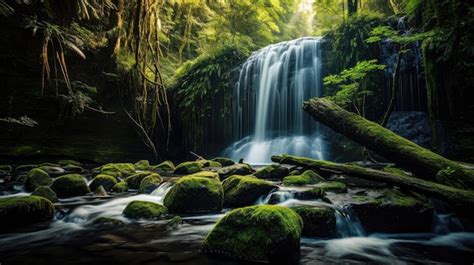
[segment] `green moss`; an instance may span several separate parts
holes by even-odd
[[[51,185],[51,189],[57,194],[59,198],[78,196],[84,195],[90,192],[89,188],[87,184],[81,175],[75,174],[69,174],[60,177],[54,180],[53,184]]]
[[[117,181],[115,177],[103,174],[100,174],[93,178],[93,179],[89,186],[90,190],[94,191],[100,186],[101,186],[107,191],[109,191],[116,183],[117,185]]]
[[[180,164],[177,166],[176,167],[174,171],[174,174],[185,175],[196,173],[202,170],[202,165],[200,162],[194,161],[190,161],[192,162],[184,162]]]
[[[319,187],[322,191],[326,192],[328,191],[338,193],[343,193],[347,192],[347,185],[343,183],[334,181],[330,181],[326,182],[323,182],[318,184],[318,189]]]
[[[295,193],[295,197],[298,199],[303,200],[314,200],[324,198],[325,194],[325,191],[322,189],[318,187],[314,188],[312,188],[308,190],[300,192]]]
[[[120,193],[127,192],[128,190],[128,186],[126,182],[125,181],[121,181],[123,182],[120,182],[114,185],[111,190],[113,192]]]
[[[30,170],[25,180],[25,189],[28,191],[32,191],[36,189],[37,187],[42,186],[48,186],[52,184],[54,179],[50,178],[49,174],[42,170],[38,168]]]
[[[219,174],[215,172],[209,171],[202,171],[200,172],[188,175],[186,176],[193,177],[202,177],[215,179],[219,180]]]
[[[0,199],[0,232],[12,232],[12,229],[23,227],[28,225],[50,220],[54,218],[54,207],[50,200],[38,196],[28,196],[24,197],[13,197]]]
[[[236,209],[231,211],[221,218],[206,238],[203,244],[204,251],[250,261],[256,261],[282,264],[295,263],[299,260],[300,239],[302,228],[302,220],[294,211],[286,207],[270,205],[262,205],[260,206],[252,206]]]
[[[117,227],[121,227],[125,225],[126,224],[122,221],[114,218],[106,217],[99,217],[93,221],[93,224],[99,226],[104,226]]]
[[[233,175],[222,182],[224,193],[224,205],[234,207],[253,205],[260,197],[267,194],[272,190],[278,187],[266,181],[256,178],[252,176],[245,176]]]
[[[81,173],[85,171],[84,170],[82,167],[73,165],[68,165],[61,167],[67,172]]]
[[[336,227],[336,218],[333,209],[324,207],[299,206],[292,208],[295,212],[299,214],[303,221],[303,226],[302,235],[312,237],[335,237],[337,232]]]
[[[126,207],[123,212],[124,216],[128,218],[137,219],[157,219],[163,215],[167,213],[167,208],[164,206],[156,203],[144,201],[131,201]]]
[[[175,213],[200,212],[209,212],[221,210],[223,202],[223,189],[221,183],[217,180],[213,178],[195,177],[186,176],[178,180],[165,197],[164,201],[164,205],[168,208],[170,212]]]
[[[154,173],[146,177],[141,181],[138,191],[138,193],[144,193],[149,194],[153,192],[160,184],[162,180],[159,174]]]
[[[253,174],[258,178],[263,179],[281,179],[284,177],[289,175],[289,171],[288,168],[278,165],[269,165],[257,170],[258,171]]]
[[[152,170],[172,171],[176,170],[175,169],[175,166],[172,161],[171,161],[168,160],[163,162],[158,165],[154,166],[152,166]]]
[[[300,175],[288,176],[284,178],[283,179],[283,184],[289,186],[299,186],[315,184],[325,180],[320,175],[311,170],[307,170]]]
[[[100,167],[100,169],[101,173],[109,175],[114,176],[118,173],[122,176],[127,176],[131,175],[135,173],[135,168],[133,164],[129,163],[110,163]]]
[[[139,189],[141,181],[146,177],[153,174],[157,174],[156,173],[148,172],[139,172],[141,173],[137,173],[126,178],[125,181],[130,189]],[[160,176],[157,173],[158,177]]]
[[[93,195],[95,196],[104,197],[108,196],[107,192],[103,186],[101,185],[99,186],[94,190],[94,194]]]
[[[228,158],[224,157],[216,157],[211,160],[219,163],[223,166],[225,167],[226,166],[230,166],[235,164],[236,163],[232,160]]]
[[[139,161],[134,164],[134,168],[137,170],[149,170],[151,169],[150,164],[148,160],[141,160]]]
[[[167,222],[167,226],[172,227],[176,227],[181,224],[183,223],[183,219],[179,216],[175,216]]]
[[[51,189],[48,187],[42,186],[38,186],[32,193],[32,195],[39,196],[47,199],[51,201],[52,202],[57,202],[58,200],[56,193]]]
[[[412,177],[411,175],[406,172],[402,169],[397,167],[392,166],[388,166],[384,168],[383,167],[383,171],[391,173],[398,175],[400,175],[408,177]]]
[[[63,166],[71,165],[76,166],[82,166],[82,163],[79,162],[74,160],[59,160],[58,163],[58,165]]]
[[[242,175],[242,176],[251,174],[255,171],[253,169],[250,165],[246,164],[243,164],[239,163],[231,166],[224,167],[218,170],[218,174],[219,174],[221,180],[223,180],[233,175]]]

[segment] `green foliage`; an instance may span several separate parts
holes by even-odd
[[[379,42],[384,39],[390,39],[391,42],[401,45],[405,45],[431,37],[435,34],[431,31],[428,32],[414,33],[406,35],[401,35],[395,30],[388,26],[378,26],[380,27],[373,28],[371,32],[371,36],[365,41],[368,43],[372,43]]]

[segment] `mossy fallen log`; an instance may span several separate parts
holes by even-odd
[[[310,169],[328,171],[336,173],[340,173],[364,179],[381,182],[396,186],[445,201],[457,211],[461,212],[467,209],[474,209],[474,192],[461,189],[432,182],[426,180],[373,169],[365,168],[359,166],[346,164],[341,164],[327,161],[323,161],[306,158],[287,155],[272,156],[272,161],[282,164],[294,165]],[[464,213],[472,217],[473,213]]]
[[[346,111],[328,99],[322,98],[312,98],[304,103],[304,110],[312,116],[315,120],[320,122],[351,139],[370,149],[389,160],[394,162],[399,166],[413,173],[417,176],[439,183],[455,187],[466,189],[474,189],[474,171],[441,156],[410,141],[379,125],[351,112]]]

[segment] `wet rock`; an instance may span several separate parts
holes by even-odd
[[[190,161],[192,162],[184,162],[178,165],[174,170],[174,174],[183,175],[187,175],[191,174],[196,173],[202,170],[202,165],[200,162],[194,161]]]
[[[69,174],[56,178],[51,186],[51,190],[55,191],[59,198],[71,197],[76,196],[81,196],[86,194],[90,192],[89,188],[84,180],[81,175],[75,174]]]
[[[144,201],[131,201],[126,207],[123,212],[124,216],[128,218],[135,219],[157,219],[163,215],[167,213],[167,208],[164,206],[156,203]]]
[[[345,183],[334,181],[326,181],[328,182],[323,182],[318,184],[317,187],[324,191],[325,192],[343,193],[346,193],[348,189],[347,190],[347,186]]]
[[[156,174],[152,174],[146,177],[141,181],[138,191],[138,193],[142,193],[149,194],[153,192],[156,188],[158,188],[162,180],[160,177],[160,175],[155,173]]]
[[[168,220],[167,224],[165,224],[169,227],[171,227],[175,228],[179,226],[179,225],[183,223],[183,219],[179,216],[174,216],[172,219]]]
[[[283,184],[289,186],[300,186],[314,184],[318,183],[325,180],[320,175],[311,170],[306,170],[303,174],[299,175],[288,176],[284,178],[283,179]]]
[[[123,182],[120,182],[114,185],[111,189],[112,192],[120,193],[127,192],[128,190],[128,186],[126,182],[125,181],[121,181]]]
[[[165,195],[164,204],[171,213],[207,212],[218,211],[222,209],[223,199],[223,189],[221,184],[217,179],[211,178],[185,176],[178,180],[168,193]]]
[[[93,221],[93,225],[99,226],[116,227],[121,227],[125,225],[126,224],[122,221],[114,218],[106,217],[99,217]]]
[[[303,221],[303,225],[302,236],[315,237],[331,238],[337,235],[336,223],[336,219],[335,214],[333,209],[325,207],[298,206],[297,206],[292,209],[299,214]]]
[[[172,161],[167,160],[157,165],[152,167],[152,170],[171,171],[173,171],[175,170],[175,166]]]
[[[154,176],[160,177],[160,175],[156,173],[148,172],[139,172],[141,173],[137,173],[126,178],[125,181],[130,189],[139,189],[141,183],[144,178],[151,175],[156,175]]]
[[[260,197],[267,194],[272,190],[278,188],[278,187],[266,181],[256,178],[252,176],[244,176],[234,175],[224,180],[222,184],[224,192],[224,205],[231,207],[237,207],[253,205]]]
[[[63,167],[66,166],[71,166],[69,165],[81,167],[82,165],[83,164],[79,162],[74,160],[59,160],[58,163],[58,165]]]
[[[315,200],[324,198],[325,195],[325,191],[323,189],[316,187],[317,188],[312,188],[308,190],[304,191],[296,192],[294,195],[295,198],[301,200]]]
[[[218,170],[218,174],[219,174],[221,180],[225,180],[226,178],[231,176],[234,175],[249,175],[253,173],[254,171],[252,167],[250,165],[246,164],[239,164],[241,163],[230,166],[224,167]]]
[[[25,189],[30,192],[36,189],[37,187],[42,186],[48,186],[52,184],[53,180],[49,175],[48,173],[40,169],[36,168],[31,170],[28,174],[25,179]]]
[[[9,172],[11,172],[13,170],[12,166],[8,165],[0,165],[0,171]]]
[[[210,160],[197,160],[198,163],[200,163],[202,168],[221,168],[222,166],[223,165],[218,162]]]
[[[433,218],[433,207],[424,198],[408,195],[396,190],[389,190],[376,197],[362,196],[353,196],[354,202],[350,204],[352,211],[357,215],[367,233],[380,232],[394,233],[427,232],[431,231],[431,227]]]
[[[39,167],[38,168],[48,173],[52,177],[61,175],[65,173],[65,170],[62,168],[58,166],[44,165],[43,165]]]
[[[236,163],[232,160],[228,158],[224,157],[216,157],[211,160],[219,163],[223,166],[225,167],[226,166],[230,166],[235,164]]]
[[[63,166],[63,169],[67,172],[76,173],[80,173],[84,172],[84,169],[82,167],[74,165],[65,165],[67,166]]]
[[[262,168],[258,170],[254,174],[257,178],[262,179],[281,179],[289,175],[289,171],[288,168],[278,165],[272,164],[274,165],[269,165]]]
[[[148,160],[141,160],[139,161],[134,164],[134,168],[137,170],[150,170],[151,168],[150,164]]]
[[[15,168],[15,171],[20,173],[23,172],[28,172],[33,169],[39,167],[36,165],[20,165]]]
[[[50,200],[37,196],[26,196],[24,197],[13,197],[0,199],[0,232],[12,232],[12,229],[19,228],[29,225],[53,219],[54,215],[54,207]]]
[[[98,168],[100,172],[100,173],[116,177],[124,177],[129,176],[135,173],[135,168],[133,164],[129,163],[109,163]]]
[[[108,196],[107,192],[103,186],[101,185],[99,186],[94,190],[94,194],[92,195],[99,197],[106,197]]]
[[[93,179],[89,186],[89,187],[91,191],[95,191],[99,186],[101,186],[107,191],[111,190],[112,187],[116,184],[117,184],[117,181],[115,177],[103,174],[100,174],[93,178]]]
[[[54,203],[58,201],[57,195],[53,190],[48,187],[42,186],[38,186],[32,193],[32,195],[34,195],[42,197],[47,199]]]
[[[299,260],[300,246],[300,239],[302,228],[302,221],[296,212],[286,207],[270,205],[262,205],[260,206],[250,206],[233,210],[225,215],[216,225],[206,238],[203,244],[203,248],[204,252],[212,254],[225,256],[250,261],[264,262],[274,264],[297,264]]]

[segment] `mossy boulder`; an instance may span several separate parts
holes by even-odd
[[[236,163],[232,160],[228,158],[224,157],[216,157],[211,160],[219,163],[223,166],[225,167],[226,166],[230,166],[235,164]]]
[[[117,177],[128,176],[129,176],[135,173],[135,168],[133,164],[129,163],[110,163],[100,167],[99,169],[102,174],[105,174]]]
[[[12,197],[0,199],[0,232],[12,232],[12,229],[20,228],[29,225],[50,220],[54,218],[54,206],[49,200],[39,196],[28,196],[24,197]]]
[[[82,165],[83,164],[79,162],[74,160],[59,160],[58,163],[58,165],[63,167],[66,166],[70,165],[77,166],[81,167]]]
[[[244,176],[234,175],[224,180],[222,184],[224,192],[224,206],[237,207],[253,205],[260,197],[267,194],[272,190],[278,187],[266,181],[256,178],[252,176]]]
[[[297,206],[292,209],[299,214],[303,221],[303,226],[302,235],[310,237],[318,237],[329,238],[337,236],[336,221],[336,217],[333,209],[326,207]]]
[[[141,181],[138,191],[138,193],[142,193],[149,194],[153,192],[159,186],[162,181],[159,174],[154,173],[146,177]]]
[[[98,226],[117,227],[121,227],[125,225],[126,224],[122,221],[118,219],[107,217],[100,217],[93,220],[92,224]]]
[[[283,184],[289,186],[299,186],[315,184],[325,180],[320,175],[315,172],[311,170],[307,170],[302,173],[304,174],[298,175],[288,176],[283,178]]]
[[[94,190],[94,194],[92,195],[100,197],[104,197],[108,196],[107,192],[103,186],[101,185],[99,186]]]
[[[252,167],[250,165],[246,164],[235,164],[235,165],[224,167],[218,170],[218,174],[219,174],[221,180],[225,180],[226,178],[231,176],[234,175],[241,175],[243,176],[252,174],[254,171]]]
[[[317,185],[317,187],[321,189],[322,191],[327,192],[342,193],[346,193],[348,189],[346,184],[341,182],[333,181],[325,181],[327,182],[322,182]]]
[[[197,161],[192,161],[188,162],[184,162],[178,165],[174,170],[174,174],[183,175],[187,175],[195,173],[202,171],[202,163],[201,163]]]
[[[36,168],[31,170],[30,171],[27,175],[25,181],[25,189],[28,191],[32,191],[36,189],[37,187],[42,186],[48,186],[52,184],[54,180],[50,177],[48,173],[40,169]]]
[[[101,186],[107,191],[109,191],[116,183],[117,185],[117,181],[115,177],[103,174],[98,174],[100,175],[95,176],[89,186],[89,187],[91,191],[95,191],[99,186]]]
[[[86,194],[90,192],[90,190],[86,182],[81,175],[75,174],[70,174],[59,177],[54,180],[53,184],[51,185],[51,189],[56,193],[59,198],[71,197],[76,196],[81,196]]]
[[[155,166],[152,166],[152,170],[158,170],[170,172],[175,170],[175,166],[173,162],[168,160],[167,160]]]
[[[218,162],[210,160],[197,160],[196,162],[200,163],[202,168],[221,168],[222,166],[223,165]]]
[[[151,202],[143,201],[131,201],[126,207],[123,212],[124,216],[128,218],[135,219],[158,219],[163,215],[167,213],[167,208],[163,205]]]
[[[325,194],[325,191],[322,189],[318,187],[316,187],[308,190],[296,192],[294,194],[295,198],[301,200],[315,200],[324,198]]]
[[[17,172],[28,172],[33,169],[38,167],[37,165],[31,164],[29,165],[21,165],[16,167],[15,170]]]
[[[127,192],[128,190],[128,186],[126,182],[124,181],[122,181],[114,185],[111,189],[112,192],[120,193]]]
[[[209,171],[203,171],[192,174],[186,176],[195,177],[201,177],[210,178],[214,179],[219,180],[219,174],[215,172]]]
[[[166,195],[164,200],[164,204],[171,213],[209,212],[222,210],[223,198],[223,190],[222,185],[218,180],[213,178],[187,176],[180,178]]]
[[[57,195],[53,190],[48,187],[42,186],[38,186],[32,193],[32,195],[39,196],[47,199],[51,201],[52,202],[57,202],[58,200]]]
[[[150,164],[148,160],[141,160],[135,163],[134,164],[134,168],[137,170],[150,170],[151,168]]]
[[[259,169],[254,173],[255,176],[260,179],[281,179],[289,175],[289,169],[280,165],[272,164],[274,165],[269,165]]]
[[[352,210],[358,217],[366,231],[370,233],[375,232],[397,233],[426,232],[431,231],[434,210],[431,204],[423,197],[416,195],[409,195],[396,190],[389,190],[376,197],[362,196],[356,196],[352,198],[356,201],[350,204]]]
[[[150,172],[141,172],[132,175],[126,178],[125,181],[130,189],[139,189],[141,182],[144,178],[153,174],[156,174],[159,178],[159,174],[154,173]]]
[[[0,165],[0,171],[9,172],[11,172],[13,170],[12,166],[8,165]]]
[[[46,165],[44,165],[37,168],[40,169],[46,172],[51,176],[58,176],[64,174],[66,172],[62,167],[56,166]]]
[[[81,166],[71,165],[67,165],[62,167],[66,172],[76,173],[80,173],[84,172],[84,170]]]
[[[263,262],[273,264],[297,264],[299,260],[300,246],[300,238],[303,224],[301,219],[296,212],[286,207],[271,205],[261,205],[239,208],[231,211],[221,218],[206,238],[203,244],[203,248],[204,252],[212,254],[227,256],[248,261]]]

